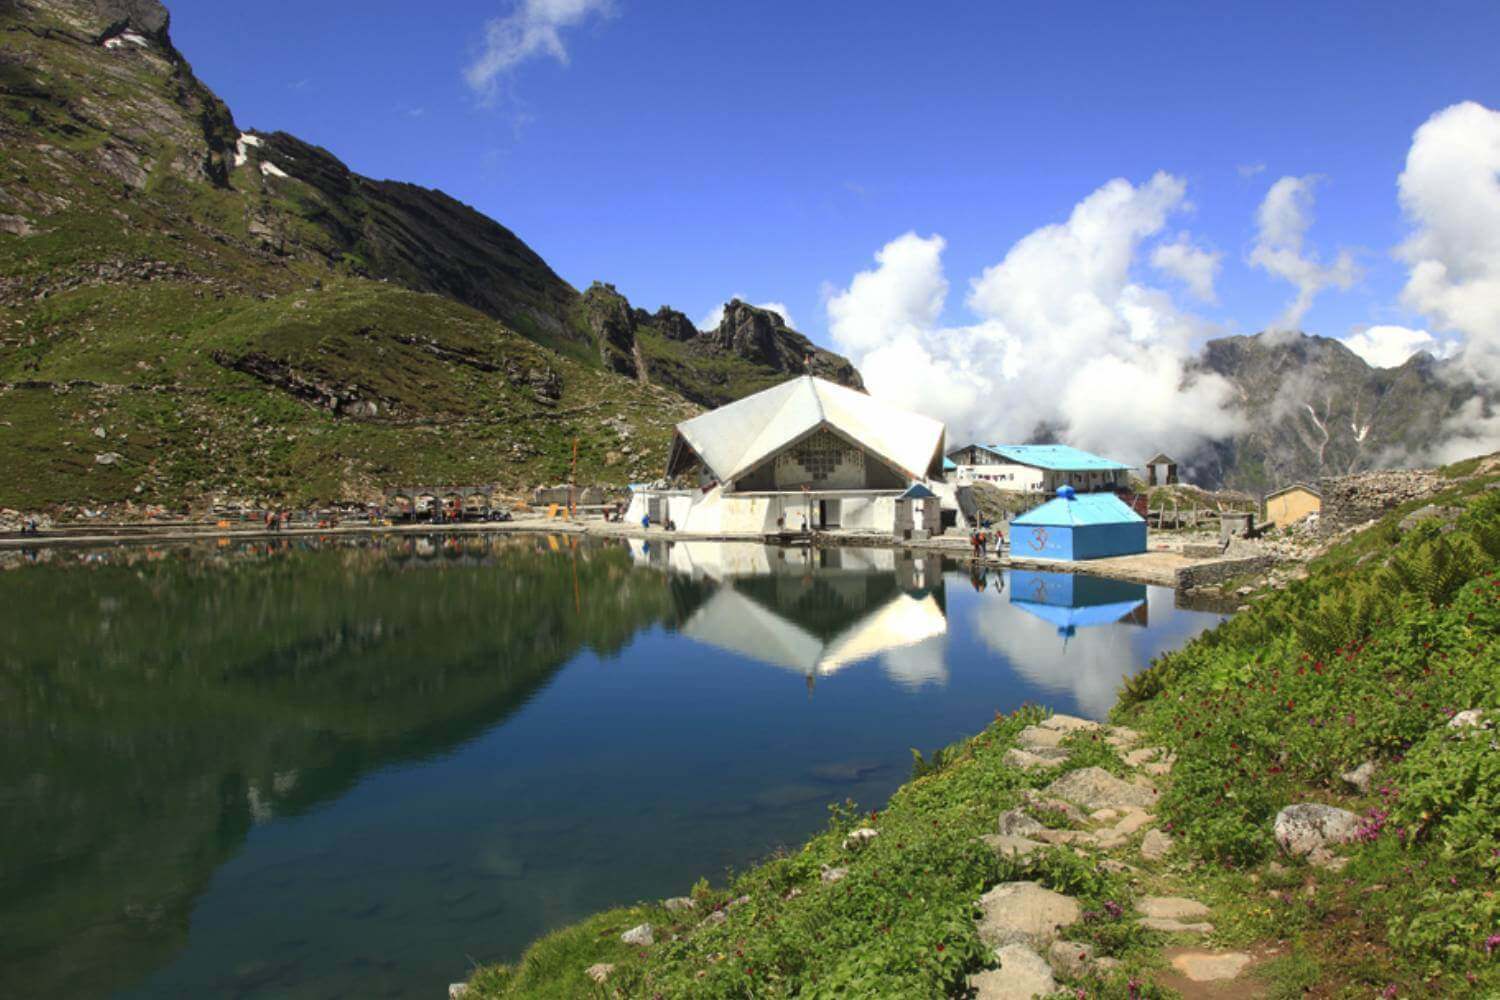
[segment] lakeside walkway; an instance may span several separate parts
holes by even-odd
[[[603,538],[682,542],[766,542],[764,536],[691,533],[595,519],[548,517],[540,513],[519,513],[513,521],[442,524],[418,523],[389,525],[345,524],[334,527],[293,526],[274,532],[249,521],[225,528],[204,521],[152,524],[148,522],[61,526],[33,535],[11,534],[0,538],[0,551],[60,546],[89,547],[151,543],[210,541],[221,539],[310,538],[371,534],[491,533],[500,534],[564,534]],[[1201,558],[1184,555],[1180,539],[1152,539],[1153,549],[1139,554],[1070,562],[988,554],[984,560],[985,566],[1080,573],[1168,587],[1201,586],[1205,577],[1226,577],[1254,569],[1244,557]],[[876,547],[940,553],[959,561],[973,561],[967,535],[958,533],[923,539],[899,540],[882,534],[838,531],[812,533],[810,541],[816,547]]]

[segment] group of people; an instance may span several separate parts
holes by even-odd
[[[985,558],[992,544],[993,548],[993,553],[997,558],[1001,555],[1004,539],[1000,531],[989,531],[989,524],[982,524],[979,528],[971,533],[970,540],[972,558],[981,560]]]
[[[274,532],[283,531],[289,526],[290,512],[286,510],[277,511],[269,510],[264,513],[264,522],[265,530]]]

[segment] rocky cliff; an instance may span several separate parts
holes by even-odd
[[[781,381],[790,375],[812,374],[862,391],[863,380],[848,359],[815,346],[808,337],[788,327],[780,315],[734,299],[726,304],[721,322],[714,330],[699,331],[684,314],[665,306],[653,314],[634,307],[611,285],[596,282],[583,295],[585,324],[599,346],[601,360],[609,369],[647,383],[666,387],[703,406],[718,406]]]

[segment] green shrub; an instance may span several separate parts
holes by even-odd
[[[1447,856],[1500,872],[1500,739],[1494,730],[1471,727],[1455,729],[1444,727],[1431,732],[1401,763],[1395,775],[1399,796],[1389,820],[1415,841],[1428,840],[1440,846]],[[1491,717],[1499,714],[1491,707]]]

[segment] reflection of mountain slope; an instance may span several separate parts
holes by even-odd
[[[581,648],[615,651],[640,629],[697,606],[689,593],[674,595],[660,576],[632,572],[624,550],[582,549],[575,557],[538,554],[526,543],[496,543],[486,551],[442,546],[429,561],[364,549],[204,561],[179,558],[92,569],[35,568],[0,575],[0,794],[0,996],[102,995],[137,981],[183,944],[192,902],[217,866],[237,851],[253,822],[277,814],[293,814],[340,795],[374,768],[446,752],[493,726],[523,703]],[[446,571],[478,560],[485,570]]]

